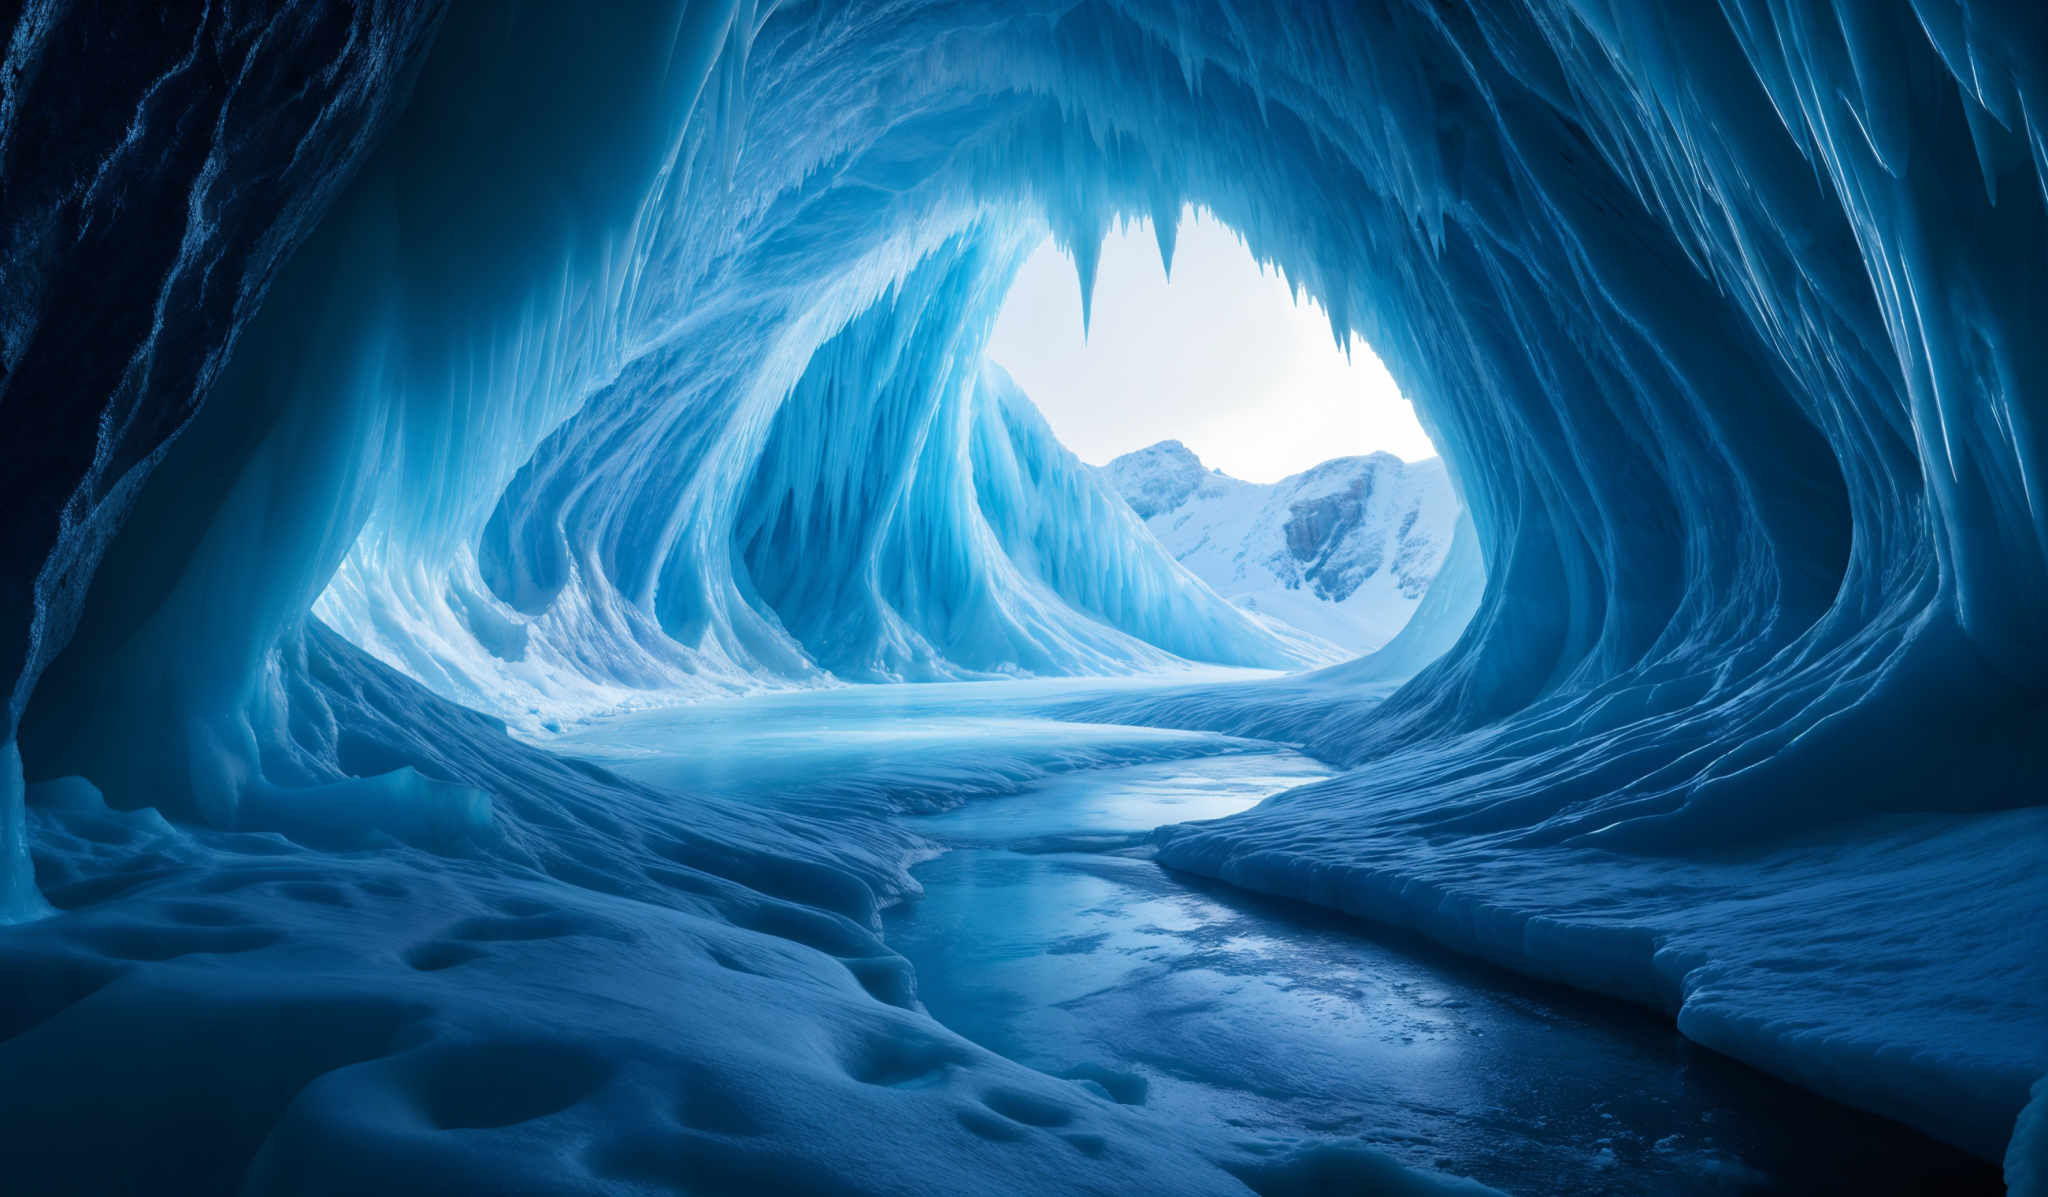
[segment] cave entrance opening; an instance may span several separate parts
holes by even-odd
[[[1367,654],[1387,644],[1408,622],[1447,559],[1460,505],[1443,464],[1409,402],[1372,349],[1355,336],[1342,346],[1323,307],[1255,258],[1240,235],[1213,216],[1189,206],[1172,238],[1161,239],[1150,220],[1131,221],[1104,238],[1088,303],[1070,252],[1049,236],[1022,266],[993,328],[987,356],[1010,375],[1068,449],[1105,474],[1171,554],[1226,598],[1325,642],[1337,655]]]
[[[1348,351],[1338,343],[1320,303],[1295,291],[1281,273],[1258,262],[1237,232],[1202,210],[1184,210],[1168,264],[1150,219],[1127,223],[1103,239],[1087,320],[1072,258],[1049,236],[1021,268],[995,324],[988,352],[1035,402],[1062,441],[1093,466],[1164,440],[1179,439],[1209,466],[1248,482],[1271,483],[1335,457],[1385,452],[1414,463],[1438,455],[1409,402],[1370,347],[1354,336]]]

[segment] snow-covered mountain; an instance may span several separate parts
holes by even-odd
[[[1239,605],[1360,654],[1381,647],[1407,622],[1445,560],[1460,509],[1441,458],[1409,464],[1387,453],[1336,458],[1269,485],[1244,481],[1207,467],[1181,441],[1167,440],[1112,460],[1099,470],[1173,555],[1218,592]]]

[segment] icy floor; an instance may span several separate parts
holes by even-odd
[[[914,869],[924,894],[886,912],[886,940],[915,965],[919,995],[940,1022],[996,1052],[1046,1072],[1093,1082],[1110,1096],[1220,1137],[1248,1140],[1357,1139],[1402,1160],[1526,1193],[1914,1192],[1929,1175],[1946,1174],[1941,1192],[1995,1187],[1995,1172],[1897,1125],[1850,1111],[1713,1055],[1638,1009],[1544,986],[1307,908],[1260,898],[1160,869],[1145,843],[1154,826],[1232,814],[1277,791],[1327,775],[1318,763],[1273,745],[1203,733],[1054,722],[1041,713],[1092,691],[1146,684],[1037,682],[849,689],[751,699],[601,721],[553,744],[653,784],[729,795],[826,818],[892,817],[945,851]]]

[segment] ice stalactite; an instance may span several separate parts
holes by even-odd
[[[1316,660],[1314,646],[1291,641],[1228,605],[1175,566],[1108,488],[1069,453],[1000,369],[984,363],[980,349],[1015,262],[1014,251],[993,266],[982,244],[948,244],[813,355],[807,371],[778,408],[750,481],[728,515],[747,587],[814,660],[841,677],[860,680],[927,679],[976,674],[1115,672],[1182,659],[1276,668]]]

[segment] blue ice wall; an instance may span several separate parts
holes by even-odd
[[[23,4],[0,16],[0,168],[0,491],[8,515],[0,528],[0,819],[0,922],[42,910],[27,876],[16,729],[39,675],[70,638],[96,567],[168,444],[209,394],[227,356],[278,272],[352,176],[397,108],[438,24],[437,3],[360,9],[319,6],[183,6],[130,30],[93,5]]]
[[[1234,664],[1297,665],[1320,654],[1247,619],[1154,551],[1097,488],[1043,477],[1052,446],[999,445],[978,421],[981,340],[1038,215],[980,177],[990,155],[953,156],[989,101],[894,59],[932,30],[909,12],[820,14],[646,5],[610,8],[595,22],[549,11],[467,6],[444,22],[406,114],[281,279],[203,411],[106,562],[81,631],[41,694],[33,771],[91,773],[110,796],[234,821],[244,795],[298,774],[278,655],[310,608],[352,640],[444,695],[528,724],[659,695],[823,677],[828,668],[867,678],[1133,668],[1185,653]],[[779,474],[827,521],[779,543],[769,519]],[[1051,497],[1080,507],[1035,529],[986,515]],[[892,61],[904,75],[903,105],[876,109],[873,71]],[[869,442],[834,463],[803,448],[809,436]],[[991,480],[977,492],[971,441],[980,437]],[[1108,513],[1110,535],[1091,538],[1087,525]],[[859,393],[844,411],[816,405]]]
[[[839,677],[863,680],[925,680],[981,674],[1114,672],[1186,659],[1246,666],[1288,667],[1318,660],[1318,647],[1269,627],[1219,598],[1178,566],[1116,494],[1064,448],[1022,392],[980,352],[1016,260],[1014,240],[999,270],[984,239],[949,241],[819,349],[777,412],[733,517],[741,580],[750,603],[767,609],[810,658]]]

